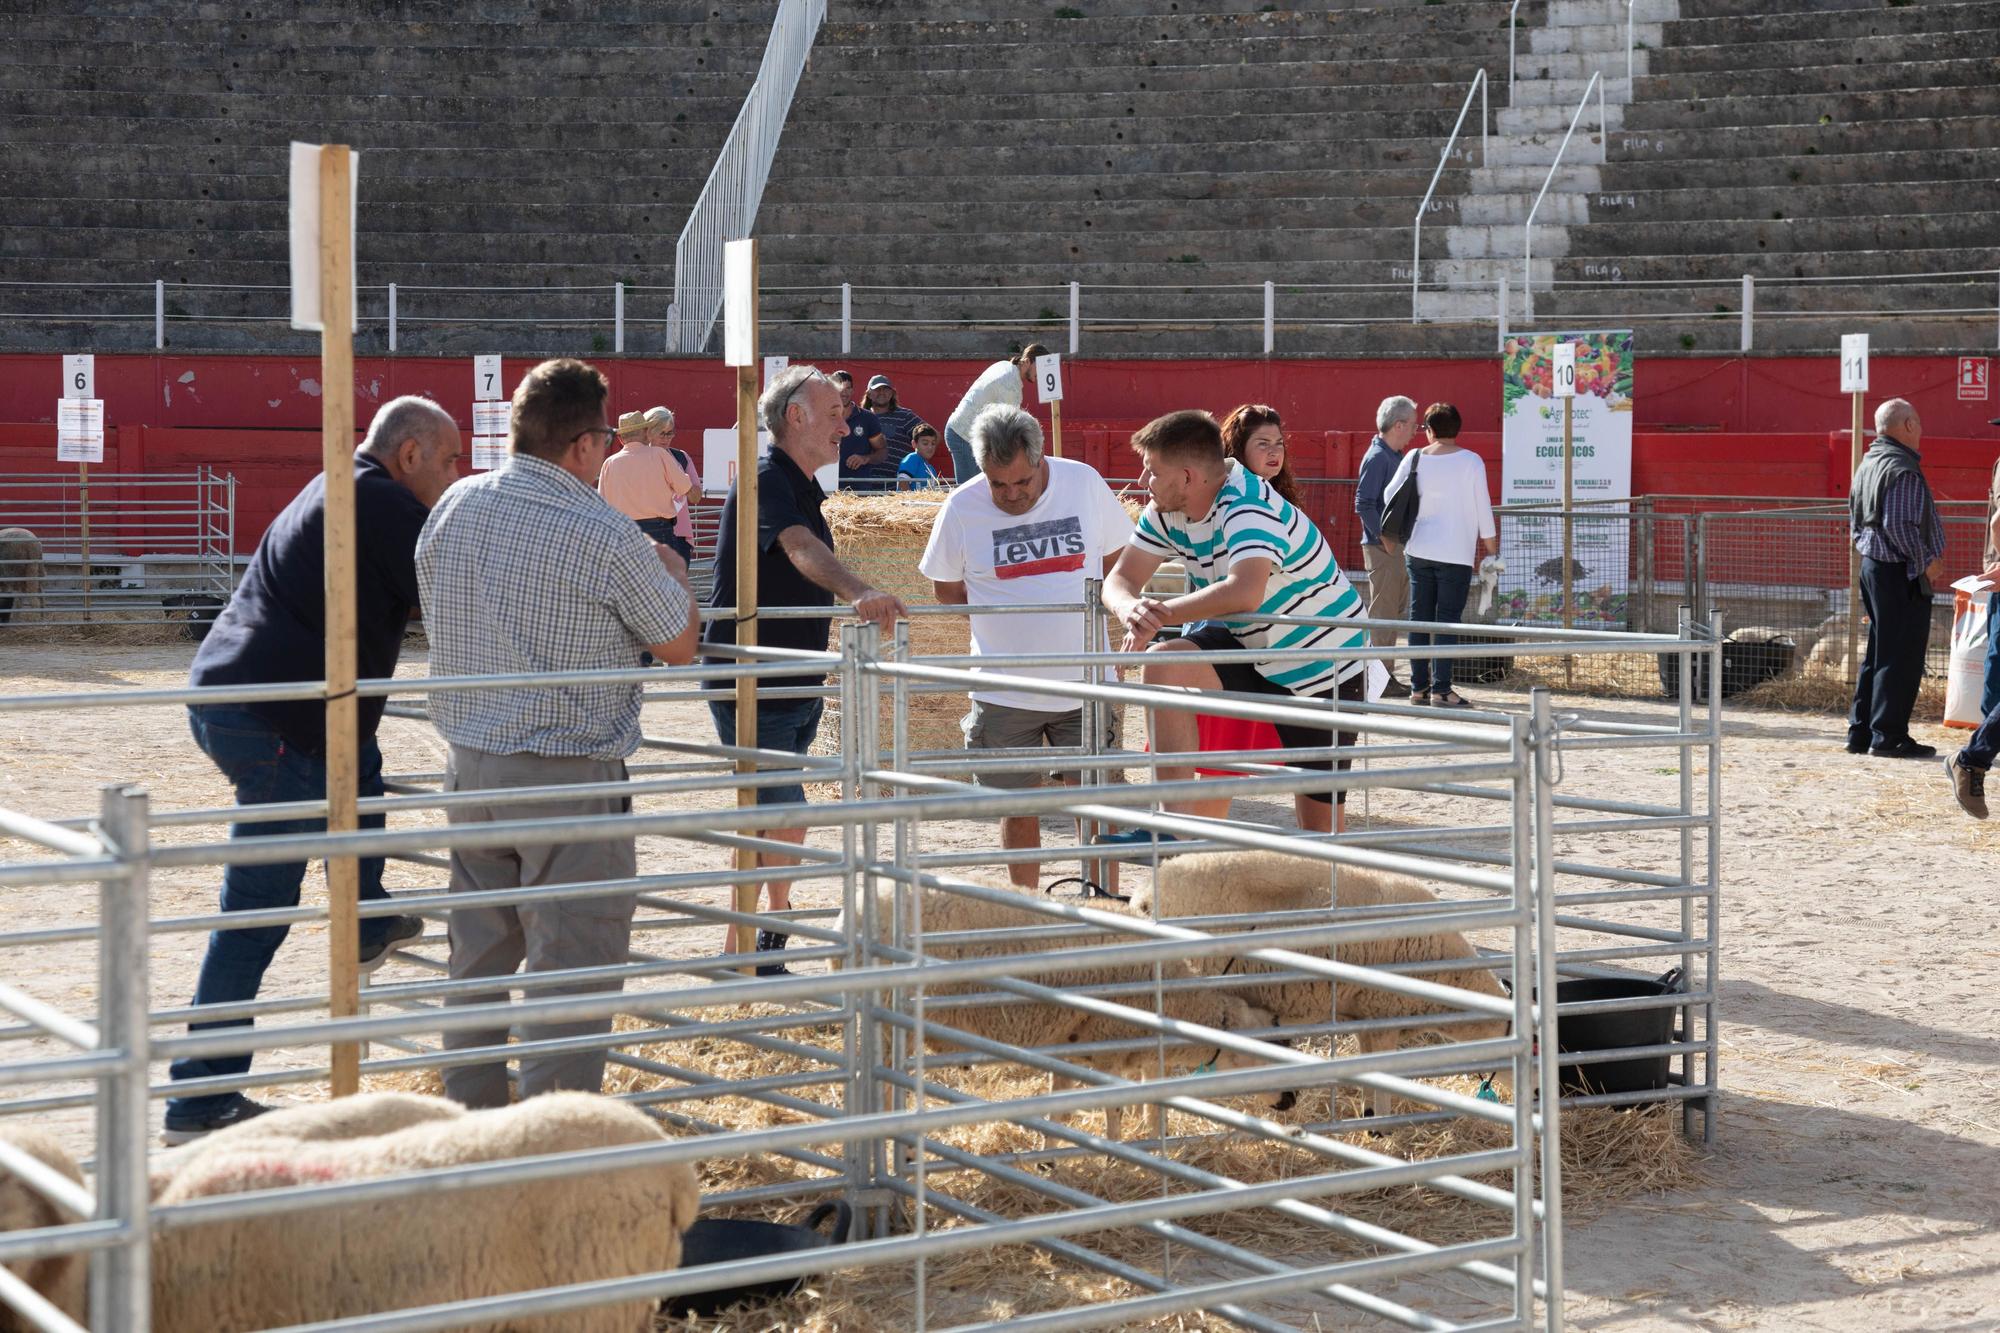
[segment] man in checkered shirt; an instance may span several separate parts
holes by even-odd
[[[563,358],[530,371],[512,396],[511,459],[502,469],[458,483],[435,506],[417,544],[416,565],[436,677],[638,668],[645,650],[672,666],[692,660],[698,624],[682,558],[651,540],[601,498],[594,487],[615,433],[605,418],[608,385],[596,368]],[[430,716],[450,745],[446,790],[457,792],[625,781],[627,757],[639,747],[640,685],[632,683],[445,691],[430,696]],[[465,908],[450,913],[451,978],[510,976],[525,961],[530,972],[625,964],[635,899],[629,894]],[[453,851],[450,890],[468,892],[628,879],[636,874],[635,840],[627,837]],[[453,807],[447,813],[452,825],[517,820],[557,820],[630,812],[629,797],[606,796]],[[560,1089],[600,1091],[605,1056],[601,1050],[522,1059],[520,1096]],[[471,1108],[499,1106],[509,1102],[505,1061],[447,1069],[445,1092]],[[521,1025],[523,1042],[603,1034],[612,1026],[605,1020]],[[506,1028],[445,1033],[446,1049],[501,1046]],[[505,992],[450,997],[448,1005],[503,1000]],[[611,980],[536,995],[619,989]]]

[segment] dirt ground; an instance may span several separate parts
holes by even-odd
[[[1725,1091],[1717,1145],[1693,1188],[1613,1205],[1567,1231],[1568,1316],[1582,1329],[2000,1330],[2000,1015],[2000,901],[1981,859],[2000,849],[2000,826],[1975,823],[1957,811],[1938,765],[1848,757],[1835,716],[1731,708],[1726,712],[1721,1071]],[[0,715],[0,805],[54,818],[92,813],[103,783],[137,780],[163,809],[224,806],[229,792],[192,743],[178,708]],[[193,646],[0,646],[0,694],[171,686],[182,683]],[[0,956],[0,977],[74,1014],[88,1014],[96,986],[89,948],[51,944]],[[1676,754],[1577,756],[1566,765],[1565,790],[1638,799],[1669,797],[1677,780]],[[91,888],[7,890],[5,918],[9,931],[77,922],[95,908]],[[204,936],[188,932],[155,940],[153,1004],[186,1003]],[[382,735],[392,773],[440,769],[444,748],[428,725],[390,719]],[[155,917],[212,911],[215,887],[208,872],[160,872],[151,887]],[[324,952],[321,929],[304,926],[281,954],[266,993],[309,991]],[[1382,825],[1435,822],[1443,798],[1378,797],[1355,817]],[[709,739],[706,715],[682,705],[649,709],[648,734]],[[1667,864],[1672,850],[1601,837],[1577,842],[1629,865]],[[1657,704],[1565,698],[1562,706],[1628,719],[1666,717]],[[991,846],[990,828],[927,825],[927,848]],[[642,867],[723,865],[724,852],[677,847],[642,860]],[[720,928],[697,927],[672,953],[718,949]],[[260,1067],[311,1067],[319,1054],[302,1049],[260,1058]],[[391,886],[436,883],[437,871],[392,865]],[[82,1111],[49,1117],[72,1141],[89,1131]],[[1920,725],[1919,739],[1955,747],[1964,734]],[[1481,701],[1519,709],[1526,696],[1487,688]],[[205,840],[216,830],[164,829],[161,841]],[[381,980],[414,980],[423,974],[399,962]],[[830,902],[831,887],[802,893],[801,907]],[[22,859],[21,845],[0,842],[0,860]],[[1276,809],[1247,802],[1250,817],[1276,818]]]

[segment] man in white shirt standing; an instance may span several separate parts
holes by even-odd
[[[1107,574],[1131,536],[1132,522],[1100,475],[1083,463],[1044,456],[1042,432],[1034,417],[1017,407],[993,405],[978,413],[968,433],[979,475],[952,491],[937,519],[918,569],[931,580],[939,603],[981,606],[1081,603],[1086,578]],[[974,690],[965,725],[969,750],[1014,749],[1042,745],[1077,749],[1083,744],[1083,707],[1072,699],[1011,689]],[[976,656],[1082,651],[1085,619],[1080,611],[971,616],[972,650]],[[1039,818],[1027,814],[1003,820],[1002,847],[1014,850],[1040,847]],[[1019,789],[1040,785],[1039,772],[979,774],[981,785]],[[1074,680],[1086,678],[1077,668],[1002,667],[1007,674]],[[1039,886],[1038,864],[1010,865],[1010,877],[1023,888]],[[1118,723],[1111,707],[1100,705],[1105,745],[1116,744]],[[1074,784],[1079,774],[1066,772],[1063,781]]]

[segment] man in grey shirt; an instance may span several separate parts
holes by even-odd
[[[546,361],[523,378],[512,399],[509,460],[503,468],[454,485],[434,508],[417,545],[416,562],[435,676],[636,669],[645,650],[671,666],[690,662],[698,622],[681,558],[653,542],[599,496],[594,485],[615,433],[605,418],[606,380],[583,361]],[[430,696],[430,716],[450,745],[447,790],[457,792],[624,781],[640,736],[641,687],[635,683],[445,691]],[[450,921],[451,978],[510,976],[524,961],[530,973],[625,963],[635,898],[629,893],[454,909]],[[453,851],[450,888],[455,894],[628,879],[636,874],[635,839],[627,837]],[[630,812],[629,797],[603,796],[452,807],[451,824],[566,819]],[[599,1092],[605,1058],[602,1049],[522,1059],[520,1096],[560,1089]],[[505,1061],[446,1069],[446,1094],[475,1109],[507,1104]],[[523,1042],[604,1034],[612,1027],[608,1019],[520,1025]],[[447,1050],[502,1045],[508,1029],[502,1026],[444,1034]],[[619,989],[611,980],[534,992],[538,996]],[[454,996],[446,1003],[480,1003],[505,997],[499,992]]]
[[[1382,534],[1386,487],[1395,474],[1417,428],[1417,405],[1408,397],[1396,396],[1383,400],[1377,411],[1377,432],[1360,465],[1354,508],[1362,523],[1362,554],[1367,576],[1367,615],[1372,619],[1407,619],[1410,584],[1403,546]],[[1392,676],[1382,694],[1386,698],[1408,698],[1409,687],[1393,676],[1393,661],[1384,661]],[[1371,642],[1378,647],[1394,647],[1399,639],[1397,631],[1387,627],[1371,630]]]

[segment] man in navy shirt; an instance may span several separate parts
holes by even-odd
[[[1406,557],[1401,544],[1380,532],[1385,512],[1385,493],[1418,426],[1416,404],[1406,396],[1391,396],[1378,405],[1377,430],[1359,468],[1354,507],[1362,525],[1361,549],[1368,582],[1367,615],[1372,619],[1403,620],[1408,616],[1409,584]],[[1407,699],[1411,689],[1393,676],[1393,661],[1384,661],[1392,673],[1382,697]],[[1371,640],[1376,647],[1395,647],[1399,636],[1393,628],[1382,627],[1371,631]]]
[[[828,377],[839,392],[845,432],[840,448],[840,484],[843,489],[866,490],[884,490],[887,484],[882,468],[887,455],[887,444],[880,419],[869,409],[855,405],[852,375],[845,371],[834,371]]]
[[[380,409],[354,459],[357,542],[357,667],[360,680],[393,676],[407,625],[419,604],[413,551],[430,508],[456,478],[461,434],[449,414],[429,399],[402,396]],[[199,687],[316,680],[323,675],[325,649],[324,476],[315,479],[272,521],[244,576],[196,655],[189,681]],[[193,706],[188,710],[195,740],[234,786],[238,806],[326,799],[325,704],[308,701]],[[212,933],[193,998],[196,1006],[252,1000],[289,927],[276,925]],[[224,873],[220,904],[224,912],[296,907],[306,869],[305,862],[229,866]],[[252,1117],[267,1108],[234,1091],[177,1097],[167,1103],[164,1140],[173,1145]],[[379,967],[395,944],[421,934],[421,920],[406,916],[374,916],[361,922],[360,956],[364,973]],[[378,697],[359,700],[360,795],[383,795],[382,761],[375,735],[386,701]],[[249,1070],[249,1055],[176,1060],[170,1074],[177,1080],[239,1075]],[[290,819],[235,824],[232,838],[322,831],[324,820]],[[384,899],[381,858],[360,861],[360,897]],[[196,1029],[246,1024],[246,1018],[191,1025]],[[380,814],[361,818],[363,827],[382,827]]]
[[[887,635],[907,610],[900,600],[869,585],[838,560],[822,507],[825,496],[814,476],[843,445],[841,400],[832,379],[811,366],[792,365],[772,378],[758,403],[759,419],[773,437],[772,447],[760,462],[757,475],[757,594],[759,607],[828,607],[828,617],[760,619],[757,639],[760,646],[822,652],[827,649],[835,599],[846,603],[855,617],[876,622]],[[825,701],[815,698],[758,699],[756,745],[763,749],[808,754],[820,722]],[[723,508],[710,607],[735,607],[737,487],[732,485]],[[710,700],[711,713],[721,744],[735,745],[737,707],[732,700]],[[719,615],[704,627],[703,643],[710,648],[735,645],[735,619]],[[803,804],[807,800],[802,783],[759,788],[758,804]],[[824,669],[807,669],[802,675],[763,679],[771,688],[824,685]],[[771,912],[789,911],[790,879],[766,880]],[[760,928],[757,950],[774,953],[786,947],[787,933]],[[757,836],[802,844],[804,828],[757,830]],[[796,864],[795,858],[760,852],[759,867],[781,868]],[[759,964],[758,975],[788,974],[781,961]],[[709,652],[705,661],[734,661],[726,652]],[[709,681],[711,688],[731,688],[733,681]]]

